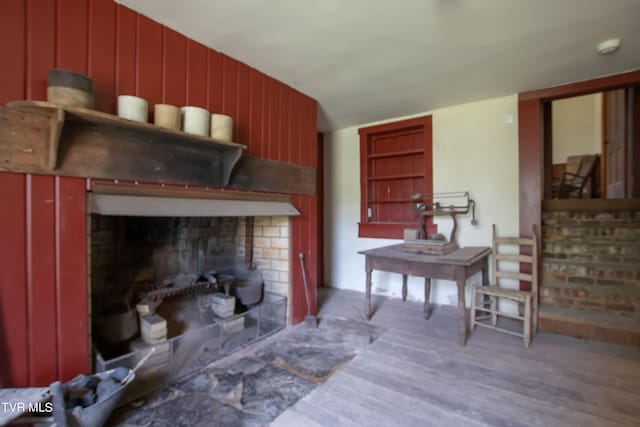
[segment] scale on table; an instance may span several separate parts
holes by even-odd
[[[469,197],[469,192],[453,192],[426,194],[417,193],[411,196],[410,206],[413,212],[419,217],[417,229],[404,229],[404,235],[403,250],[409,252],[440,255],[445,255],[459,249],[456,241],[457,223],[456,215],[472,214],[471,225],[478,225],[475,216],[475,201]],[[427,218],[436,216],[450,216],[453,224],[448,241],[442,234],[435,234],[427,235],[425,224]]]

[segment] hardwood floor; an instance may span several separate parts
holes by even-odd
[[[470,336],[465,347],[458,345],[457,324],[457,310],[452,307],[436,307],[429,321],[423,319],[421,303],[372,296],[372,304],[375,310],[371,322],[388,330],[327,381],[284,412],[273,422],[273,426],[531,426],[640,426],[640,349],[582,340],[569,337],[542,333],[536,335],[529,349],[525,349],[521,339],[489,330],[477,328]],[[319,316],[355,317],[364,320],[364,293],[333,289],[321,289],[319,296]]]

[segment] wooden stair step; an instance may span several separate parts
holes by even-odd
[[[542,304],[539,309],[539,316],[538,325],[539,331],[571,336],[631,346],[640,348],[640,317],[619,315],[577,309],[556,307]]]
[[[567,283],[557,284],[555,283],[551,284],[545,283],[540,289],[540,300],[541,304],[557,307],[570,308],[615,314],[630,315],[636,315],[640,316],[640,306],[637,304],[640,300],[640,289],[621,286],[611,286],[583,285]]]
[[[555,258],[543,257],[541,262],[543,266],[548,265],[548,266],[555,265],[563,266],[584,267],[591,271],[606,270],[623,271],[631,273],[635,273],[633,278],[639,280],[640,280],[640,268],[638,263],[630,262],[600,262],[596,260],[591,260],[572,258]]]
[[[635,270],[640,271],[640,258],[633,258],[619,257],[620,261],[614,261],[613,257],[605,255],[601,256],[587,256],[573,255],[565,257],[561,256],[552,256],[544,255],[543,257],[542,264],[551,266],[556,264],[565,265],[586,265],[595,268],[614,270]],[[640,276],[638,278],[640,281]]]
[[[549,281],[543,280],[540,286],[540,290],[545,289],[551,289],[555,290],[566,289],[584,290],[590,293],[598,294],[617,295],[623,295],[636,296],[640,297],[640,287],[631,287],[624,285],[587,285],[578,283]]]

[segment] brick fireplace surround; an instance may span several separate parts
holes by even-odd
[[[195,42],[110,0],[59,0],[55,2],[29,2],[22,0],[5,0],[0,3],[0,56],[12,59],[5,62],[0,87],[0,106],[14,100],[46,100],[47,71],[53,68],[64,68],[87,74],[94,80],[95,110],[114,114],[117,95],[128,94],[144,97],[152,105],[159,103],[202,106],[210,111],[231,115],[234,119],[234,142],[246,145],[245,155],[318,168],[316,101],[255,69]],[[64,381],[89,370],[89,326],[87,244],[86,237],[87,193],[91,188],[91,179],[0,172],[0,194],[3,200],[0,218],[0,387],[45,386],[57,379]],[[318,196],[294,195],[290,201],[302,214],[291,219],[289,229],[290,254],[304,253],[311,285],[316,285],[319,269]],[[303,320],[306,311],[302,278],[299,263],[290,262],[291,321]],[[256,261],[261,264],[260,252],[269,252],[280,238],[266,234],[276,232],[272,225],[256,224],[264,235],[255,237]],[[271,259],[271,269],[263,265],[265,275],[273,278],[269,287],[282,289],[280,261]],[[265,238],[271,238],[270,247],[266,247]]]

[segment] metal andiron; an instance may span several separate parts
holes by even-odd
[[[467,214],[471,211],[472,216],[471,224],[476,226],[477,222],[475,215],[475,201],[471,199],[468,192],[447,192],[449,193],[415,194],[411,196],[411,208],[419,217],[417,229],[405,229],[404,234],[403,250],[410,252],[443,255],[454,251],[459,248],[456,241],[457,223],[456,215]],[[444,235],[436,233],[428,235],[426,229],[427,217],[450,216],[453,223],[448,241]]]

